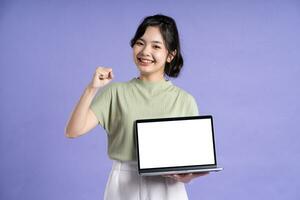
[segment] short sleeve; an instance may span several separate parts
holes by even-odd
[[[95,96],[91,104],[90,108],[94,113],[96,116],[98,120],[100,125],[105,129],[106,129],[107,131],[109,118],[111,114],[110,111],[111,111],[112,97],[112,89],[111,85],[109,85],[99,91],[97,95],[98,96]]]
[[[199,114],[199,112],[197,104],[195,98],[193,96],[189,95],[187,107],[187,115],[192,116],[198,116]]]

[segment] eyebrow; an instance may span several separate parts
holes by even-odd
[[[163,42],[157,41],[151,41],[151,43],[163,44],[161,43]],[[141,41],[145,42],[145,40],[141,38],[137,39],[139,40],[143,40]]]

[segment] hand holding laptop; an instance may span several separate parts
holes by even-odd
[[[180,182],[187,183],[191,181],[192,179],[202,176],[204,176],[209,174],[209,172],[200,172],[198,173],[193,173],[179,174],[163,175],[163,177],[171,178],[175,180]]]

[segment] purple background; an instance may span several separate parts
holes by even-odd
[[[190,92],[197,100],[201,114],[214,114],[218,158],[219,164],[226,169],[222,172],[197,179],[187,186],[190,199],[203,199],[208,200],[219,199],[299,199],[300,175],[299,129],[300,95],[300,1],[295,0],[279,1],[202,1],[175,3],[171,1],[136,1],[129,3],[113,1],[103,2],[94,0],[84,1],[0,1],[0,102],[1,117],[0,128],[0,200],[51,200],[55,199],[90,200],[102,199],[105,186],[111,163],[106,153],[107,140],[103,129],[99,127],[83,137],[71,140],[64,137],[64,128],[72,110],[92,76],[98,65],[112,67],[115,73],[115,81],[126,81],[138,75],[132,56],[132,52],[129,43],[139,23],[144,16],[161,13],[174,17],[177,22],[180,33],[185,64],[181,77],[172,82]]]

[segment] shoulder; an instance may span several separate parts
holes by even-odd
[[[103,90],[111,91],[115,91],[124,89],[124,88],[128,87],[128,84],[125,82],[112,82],[110,83],[103,88]]]
[[[173,85],[172,90],[177,93],[178,93],[179,96],[186,100],[193,101],[195,101],[195,99],[193,95],[185,90],[175,85]]]
[[[112,96],[119,95],[125,93],[132,87],[130,83],[131,82],[112,82],[110,83],[103,88],[101,89],[101,93],[103,93],[108,94]]]

